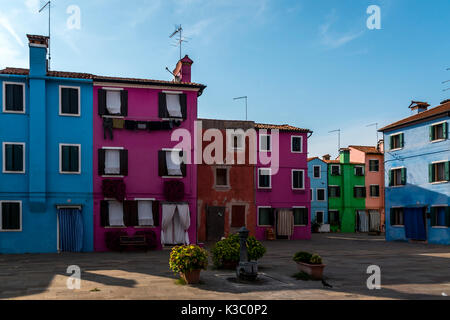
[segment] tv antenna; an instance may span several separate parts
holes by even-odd
[[[48,68],[50,71],[51,57],[50,37],[51,35],[51,1],[48,1],[39,11],[40,14],[48,5],[49,12],[48,19],[48,38],[49,36],[48,43]]]
[[[329,133],[333,133],[338,132],[338,154],[340,153],[341,145],[341,129],[336,129],[338,130],[329,131]]]
[[[175,26],[175,30],[169,37],[169,38],[173,38],[176,34],[177,35],[176,42],[173,44],[172,45],[176,47],[180,47],[179,48],[180,61],[182,58],[182,43],[184,42],[188,42],[184,36],[183,38],[183,29],[181,25],[177,25]]]
[[[370,127],[375,126],[376,130],[376,140],[377,138],[376,143],[376,147],[377,145],[379,140],[378,139],[379,135],[378,137],[378,123],[372,123],[374,124],[370,124],[365,127]]]
[[[443,81],[442,84],[444,84],[450,82],[450,80],[445,80],[447,81]],[[444,92],[450,90],[450,86],[449,88],[443,89]],[[450,71],[450,68],[447,68],[446,71]]]
[[[243,97],[237,97],[232,99],[235,100],[240,100],[245,99],[246,117],[246,121],[248,121],[248,97],[246,96],[241,96]]]

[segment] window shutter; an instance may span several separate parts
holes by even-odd
[[[389,186],[393,186],[393,182],[394,180],[393,176],[394,172],[395,171],[391,170],[389,172]]]
[[[62,169],[65,173],[66,172],[70,171],[70,147],[68,146],[63,146],[62,149]]]
[[[443,124],[443,138],[446,139],[448,138],[448,124],[449,123],[445,122]]]
[[[100,203],[100,223],[102,227],[106,227],[109,226],[109,205],[108,201],[102,200]]]
[[[179,96],[181,109],[182,117],[185,121],[187,118],[187,95],[185,94],[180,94]]]
[[[363,190],[363,197],[366,198],[367,194],[366,188],[365,187],[361,190]]]
[[[152,210],[153,214],[154,226],[158,226],[160,225],[159,212],[159,201],[153,201],[152,204]]]
[[[436,220],[437,216],[437,211],[435,207],[431,207],[430,210],[430,225],[433,226],[431,227],[436,226],[437,218]]]
[[[407,181],[407,170],[406,168],[402,168],[401,171],[401,179],[402,185],[406,185]]]
[[[400,140],[399,138],[400,142],[400,147],[403,148],[404,146],[404,134],[402,134],[404,133],[400,134]]]
[[[121,115],[125,117],[129,116],[128,115],[128,91],[126,90],[122,90],[121,93]]]
[[[74,172],[79,171],[79,153],[80,151],[78,146],[71,146],[67,148],[70,150],[70,171]]]
[[[446,218],[446,226],[449,227],[450,227],[450,206],[448,206],[445,208]]]
[[[168,174],[166,159],[166,151],[161,150],[159,151],[158,152],[158,173],[160,177],[167,176]]]
[[[341,197],[341,190],[340,186],[338,186],[336,192],[337,190],[336,195],[337,193],[337,197]]]
[[[106,104],[106,90],[100,89],[98,91],[98,114],[100,115],[104,115],[109,113],[107,113]]]
[[[390,211],[390,225],[395,225],[395,212],[393,208],[391,208]]]
[[[184,163],[184,159],[183,161],[180,165],[180,167],[182,174],[183,177],[186,177],[187,173],[187,166],[185,162]],[[184,158],[184,151],[181,151],[180,154],[180,156],[183,160]]]
[[[357,195],[357,189],[355,186],[353,189],[353,195],[356,199]]]
[[[433,141],[434,139],[434,126],[430,126],[429,129],[429,135],[430,141]]]
[[[445,177],[446,181],[450,181],[450,161],[449,161],[444,164],[445,170]]]
[[[14,93],[13,97],[14,101],[14,110],[17,111],[22,111],[23,109],[23,87],[20,85],[14,85],[13,87]]]
[[[433,164],[429,164],[429,181],[430,183],[434,182],[434,173],[433,175],[434,170],[432,169],[434,169],[434,165]]]
[[[23,171],[23,146],[21,145],[14,145],[13,148],[13,157],[14,161],[13,166],[14,171]]]
[[[70,100],[69,109],[69,113],[73,114],[77,114],[79,113],[78,106],[78,89],[70,89]]]
[[[393,138],[394,138],[391,134],[390,139],[390,148],[392,151],[393,147]]]
[[[6,170],[9,171],[13,171],[14,169],[14,146],[10,144],[6,144],[5,149],[6,156],[5,154],[6,162]]]
[[[98,174],[99,176],[103,176],[105,173],[105,150],[103,149],[98,149]]]
[[[128,150],[120,150],[120,175],[125,176],[129,175],[128,174]]]
[[[275,225],[275,216],[276,212],[275,209],[271,208],[269,212],[269,224],[273,226]]]
[[[303,225],[307,225],[309,224],[309,220],[308,213],[309,212],[307,208],[306,207],[303,211]]]
[[[159,102],[158,100],[159,106],[159,110],[158,108],[160,118],[167,118],[169,117],[167,109],[166,93],[160,92],[159,95]]]
[[[6,85],[6,109],[12,111],[16,110],[15,109],[14,102],[14,86],[12,85]]]
[[[124,222],[125,226],[130,227],[134,227],[139,225],[138,218],[138,205],[137,201],[125,200],[123,205],[124,211]]]

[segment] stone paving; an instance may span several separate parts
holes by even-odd
[[[267,255],[259,261],[261,280],[255,284],[241,284],[228,280],[235,276],[234,271],[215,270],[211,267],[201,274],[202,283],[194,286],[184,286],[175,283],[176,278],[168,268],[168,259],[170,251],[109,253],[26,255],[0,255],[0,299],[179,299],[183,300],[206,299],[247,299],[251,300],[294,299],[300,300],[313,299],[449,299],[450,293],[450,247],[417,243],[385,242],[382,237],[350,234],[314,234],[312,241],[286,241],[264,242],[267,249]],[[307,281],[297,280],[292,277],[298,270],[292,259],[293,254],[299,249],[320,254],[327,266],[325,270],[325,280],[334,287],[326,289],[320,281]],[[68,290],[66,284],[68,277],[66,270],[69,265],[78,265],[81,269],[82,284],[80,290]],[[366,272],[368,265],[377,265],[381,267],[381,290],[367,290],[366,281],[369,276]]]

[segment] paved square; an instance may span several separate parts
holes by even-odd
[[[385,242],[382,237],[350,234],[314,234],[312,241],[286,241],[264,242],[268,252],[259,264],[261,281],[253,285],[241,284],[229,280],[235,276],[234,271],[215,270],[211,267],[201,274],[202,283],[195,286],[184,286],[175,284],[176,278],[168,268],[169,251],[112,253],[29,255],[0,255],[0,298],[5,299],[204,299],[269,299],[449,299],[450,293],[450,247],[417,243],[412,244],[408,243]],[[327,266],[324,273],[326,280],[334,288],[325,288],[320,281],[298,281],[291,277],[298,270],[292,259],[293,254],[300,249],[320,254]],[[69,290],[65,285],[69,275],[65,272],[70,265],[78,265],[82,270],[81,290]],[[368,276],[366,272],[368,265],[378,265],[381,269],[381,290],[368,290],[366,284]]]

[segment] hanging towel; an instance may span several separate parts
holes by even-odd
[[[136,123],[138,131],[139,130],[147,130],[147,122],[143,121],[137,121]]]
[[[294,227],[294,216],[292,211],[290,210],[279,210],[278,213],[277,230],[277,234],[281,236],[288,236],[288,237],[292,236]]]
[[[124,128],[124,124],[125,120],[124,119],[114,118],[113,121],[113,128],[116,129],[122,129]]]
[[[107,134],[109,134],[111,140],[113,140],[113,120],[110,118],[103,118],[104,137],[105,141],[107,138]]]

